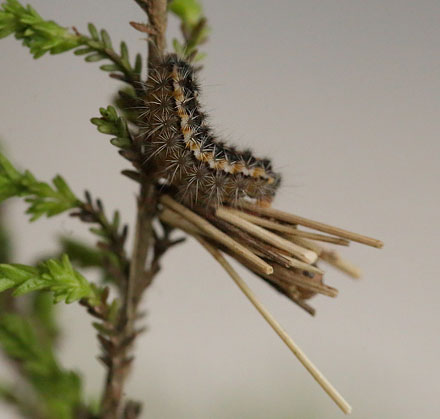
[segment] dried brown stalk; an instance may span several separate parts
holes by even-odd
[[[160,201],[166,206],[160,217],[163,221],[183,230],[194,236],[204,236],[205,240],[237,260],[242,264],[310,313],[314,310],[304,301],[316,294],[320,294],[332,297],[336,297],[338,293],[336,289],[324,284],[322,280],[324,271],[313,264],[317,259],[323,260],[355,278],[359,277],[360,273],[358,269],[335,253],[322,247],[316,240],[329,238],[340,244],[349,244],[348,240],[335,237],[306,232],[314,240],[297,235],[292,235],[292,231],[298,231],[295,225],[286,225],[267,219],[265,215],[259,215],[259,208],[244,204],[247,209],[252,209],[253,215],[237,209],[225,207],[210,210],[195,207],[192,211],[183,205],[178,203],[168,196],[163,196]],[[249,250],[252,254],[271,266],[274,270],[269,274],[258,269],[248,257],[237,251],[237,244]],[[235,244],[234,246],[226,245],[225,236]],[[313,255],[306,264],[304,255]],[[378,240],[370,239],[372,241],[379,242]],[[263,226],[273,231],[267,230]]]
[[[232,252],[226,248],[222,248],[220,244],[214,241],[201,230],[179,214],[169,209],[165,208],[160,214],[160,220],[187,233],[193,237],[204,236],[206,241],[219,248],[236,259],[246,267],[252,271],[252,267],[247,260]],[[257,275],[279,291],[281,292],[311,315],[315,314],[315,309],[301,299],[301,295],[298,291],[296,286],[283,280],[279,279],[273,275],[264,275],[256,273]]]
[[[259,242],[254,238],[234,225],[230,225],[223,220],[219,219],[212,215],[206,214],[207,218],[219,228],[220,228],[236,241],[249,248],[256,254],[271,264],[274,272],[270,274],[258,272],[248,259],[235,252],[233,248],[225,247],[222,242],[217,240],[218,236],[207,233],[191,222],[198,221],[198,216],[186,207],[187,216],[183,217],[170,209],[165,208],[159,216],[162,221],[182,230],[195,237],[202,236],[216,247],[227,253],[253,272],[265,280],[310,313],[314,315],[314,310],[304,302],[305,295],[309,297],[317,293],[333,297],[337,295],[337,290],[322,283],[322,271],[315,267],[288,256],[281,251],[262,241]],[[303,275],[304,271],[312,271],[313,277]]]

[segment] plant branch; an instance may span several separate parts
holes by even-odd
[[[122,41],[120,45],[120,53],[116,52],[112,45],[111,39],[107,31],[102,29],[99,34],[94,24],[88,24],[89,36],[82,34],[75,28],[74,29],[78,44],[82,47],[75,50],[75,55],[86,55],[85,61],[93,62],[105,59],[109,60],[114,64],[105,64],[100,67],[103,71],[109,71],[111,76],[132,85],[136,90],[139,86],[142,64],[142,57],[138,53],[132,66],[129,59],[128,49],[126,43]]]
[[[120,226],[119,212],[115,212],[112,220],[109,220],[105,213],[103,205],[99,198],[94,203],[89,192],[85,191],[85,202],[79,201],[78,207],[78,211],[73,212],[70,216],[78,217],[82,222],[98,224],[99,228],[91,228],[90,231],[99,237],[98,247],[105,252],[105,268],[108,274],[117,281],[118,286],[123,287],[124,282],[127,281],[128,276],[129,262],[124,249],[125,242],[127,237],[128,229],[127,225]]]
[[[122,413],[123,407],[122,402],[123,390],[132,360],[130,352],[136,337],[141,331],[135,329],[135,322],[138,316],[137,310],[142,293],[151,282],[157,271],[153,266],[146,270],[147,257],[155,242],[155,236],[152,223],[157,213],[157,192],[152,178],[145,175],[140,178],[141,183],[137,209],[133,248],[130,264],[130,269],[127,283],[122,291],[123,299],[123,304],[120,311],[116,331],[116,335],[112,337],[112,343],[116,345],[117,350],[109,352],[110,357],[107,361],[108,370],[105,388],[101,404],[102,418],[107,419],[117,419]],[[166,44],[167,0],[135,0],[147,14],[151,30],[148,37],[149,53],[148,64],[150,69],[164,53]],[[134,402],[129,401],[125,407],[125,413],[130,410],[130,416],[134,417],[139,413],[139,409],[130,409]]]

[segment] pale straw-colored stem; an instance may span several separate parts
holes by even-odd
[[[314,252],[304,248],[271,232],[244,219],[236,215],[231,211],[220,206],[216,211],[217,217],[234,225],[249,233],[255,237],[291,254],[301,260],[310,264],[316,262],[318,256]]]
[[[203,235],[203,231],[198,228],[193,224],[188,221],[182,216],[176,212],[168,208],[164,208],[159,215],[160,220],[172,226],[173,227],[178,228],[182,230],[191,235]]]
[[[335,237],[299,230],[295,227],[291,225],[286,225],[264,218],[253,215],[246,212],[233,209],[229,209],[232,213],[250,222],[259,226],[264,227],[270,230],[297,236],[307,238],[318,241],[326,242],[334,244],[346,246],[349,245],[349,240],[338,237]]]
[[[170,196],[164,195],[160,199],[161,203],[177,212],[201,230],[210,237],[247,260],[254,266],[257,271],[266,274],[273,274],[273,267],[267,263],[262,259],[257,256],[247,248],[242,245],[214,226],[206,220],[193,212],[186,207],[172,199]]]
[[[315,221],[295,215],[268,207],[259,207],[247,203],[243,203],[243,207],[260,214],[293,224],[298,224],[303,226],[350,240],[365,244],[374,247],[379,248],[383,247],[383,242],[379,240],[372,238],[323,223]]]
[[[283,255],[283,257],[287,260],[289,265],[292,267],[314,273],[323,274],[324,274],[324,271],[317,267],[298,260],[298,259]]]
[[[349,240],[338,237],[334,237],[321,234],[296,229],[293,233],[289,233],[289,235],[302,238],[323,242],[334,244],[336,245],[347,246],[351,243],[350,242]]]
[[[323,389],[341,409],[346,414],[351,413],[352,408],[347,402],[317,368],[308,358],[305,354],[296,344],[288,334],[284,331],[280,325],[266,308],[261,303],[256,296],[244,281],[226,260],[220,252],[203,239],[196,236],[197,239],[218,262],[230,276],[240,289],[287,346]]]
[[[338,253],[334,251],[324,250],[319,257],[326,262],[353,278],[358,279],[360,278],[362,274],[360,269],[356,266],[341,257]]]
[[[324,249],[321,245],[313,241],[306,239],[302,237],[290,235],[289,235],[284,236],[290,241],[305,248],[312,250],[314,252],[315,252],[319,257],[324,250]]]

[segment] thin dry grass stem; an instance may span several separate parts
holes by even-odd
[[[293,267],[306,271],[313,271],[320,276],[318,281],[308,277],[303,276],[291,270],[275,265],[274,274],[269,275],[256,272],[248,260],[235,253],[229,249],[220,245],[220,248],[255,273],[265,279],[271,284],[275,284],[283,289],[285,295],[313,316],[316,311],[301,299],[300,293],[294,292],[298,286],[313,293],[317,293],[333,297],[337,295],[338,291],[319,282],[322,278],[322,270],[284,255],[278,255],[279,258],[283,258],[283,262],[289,262],[288,258],[298,265]],[[160,215],[160,220],[195,237],[203,235],[210,241],[214,239],[212,238],[175,211],[165,208]],[[262,251],[255,250],[256,254],[262,257],[268,257]],[[218,242],[213,241],[212,245],[219,246]]]
[[[284,256],[287,260],[289,266],[306,271],[320,274],[324,274],[324,271],[317,267],[316,266],[307,264],[296,259],[288,256]]]
[[[272,217],[275,210],[269,210],[260,216],[258,207],[247,207],[253,214],[227,207],[221,207],[211,211],[196,207],[192,211],[183,205],[178,203],[167,195],[160,199],[164,207],[160,217],[163,221],[185,231],[194,237],[203,236],[211,245],[234,258],[243,265],[308,312],[314,315],[314,309],[304,302],[317,293],[335,298],[338,294],[338,290],[323,283],[324,271],[315,265],[315,261],[322,260],[356,279],[361,275],[359,269],[343,259],[335,252],[322,247],[317,240],[335,242],[346,246],[348,239],[301,231],[294,225],[288,225],[265,218],[266,214]],[[271,271],[261,269],[261,262],[270,267]],[[281,222],[288,222],[287,215]],[[298,232],[302,235],[292,234]]]
[[[288,235],[290,236],[286,236],[286,238],[294,243],[303,247],[311,250],[314,252],[320,257],[320,256],[324,250],[324,248],[319,244],[313,241],[296,236]]]
[[[283,282],[290,285],[294,285],[301,288],[305,290],[335,298],[338,294],[338,290],[332,287],[326,285],[322,283],[322,275],[317,274],[313,279],[300,273],[289,270],[280,266],[276,266],[274,272],[274,277]]]
[[[255,267],[257,271],[266,274],[272,274],[273,268],[269,264],[242,245],[233,239],[204,219],[184,206],[180,204],[167,195],[163,195],[160,199],[161,203],[177,212],[201,230],[207,235],[246,259]]]
[[[216,211],[217,217],[234,225],[244,230],[250,234],[272,245],[293,255],[301,260],[310,264],[316,262],[317,258],[317,254],[285,239],[236,215],[230,210],[220,207]]]
[[[383,248],[383,242],[379,240],[372,238],[323,223],[315,221],[268,207],[258,207],[252,204],[244,202],[242,203],[242,207],[256,213],[288,223],[298,225],[300,225],[326,233],[370,246],[378,248]]]
[[[240,234],[240,235],[233,237],[242,244],[250,247],[255,254],[273,264],[280,264],[281,266],[288,267],[291,265],[288,256],[279,253],[277,249],[271,246],[264,243],[259,242],[251,236],[248,236],[250,240],[247,240],[245,234]]]
[[[320,258],[324,261],[343,272],[353,278],[358,279],[361,277],[361,271],[360,269],[341,257],[337,252],[330,250],[324,250],[321,254]]]
[[[350,242],[349,240],[337,237],[334,237],[321,234],[317,233],[314,233],[297,229],[295,232],[288,234],[291,236],[303,238],[312,240],[317,241],[329,243],[342,246],[349,246]]]
[[[195,236],[202,246],[216,259],[262,316],[292,352],[323,389],[340,408],[343,412],[347,414],[351,413],[352,408],[347,402],[317,368],[308,358],[305,354],[285,331],[271,314],[261,303],[253,292],[217,249],[199,236]]]
[[[204,235],[203,231],[198,228],[176,212],[168,208],[164,208],[161,212],[159,217],[161,221],[166,223],[174,227],[182,230],[190,235]]]
[[[300,270],[309,272],[311,273],[324,274],[324,271],[313,265],[308,264],[292,257],[274,252],[268,252],[272,257],[271,260],[276,263],[286,268],[295,268]],[[259,256],[263,258],[268,258],[267,253],[266,254],[260,251],[254,249],[254,252]]]
[[[312,316],[315,316],[316,312],[316,310],[302,299],[298,296],[298,293],[293,293],[286,291],[285,295],[292,301],[305,311]]]
[[[259,226],[264,227],[270,230],[279,232],[284,233],[290,235],[298,236],[314,240],[345,246],[349,246],[349,240],[310,232],[298,230],[296,226],[290,225],[281,224],[272,220],[265,218],[259,217],[246,212],[234,209],[228,208],[227,210],[231,213],[248,221]]]

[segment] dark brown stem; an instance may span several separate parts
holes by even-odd
[[[133,248],[128,279],[125,285],[121,287],[123,302],[115,327],[115,335],[100,338],[105,354],[103,361],[108,368],[105,388],[102,401],[102,419],[134,418],[140,413],[140,406],[134,402],[130,401],[124,407],[122,401],[124,387],[132,361],[131,350],[135,339],[140,332],[136,329],[135,322],[138,317],[138,306],[143,292],[152,281],[158,270],[158,258],[153,257],[154,264],[147,268],[146,266],[148,254],[155,248],[155,236],[152,223],[157,213],[157,192],[152,177],[143,176],[141,180],[141,188],[138,201]],[[166,43],[165,36],[167,21],[167,0],[135,0],[147,14],[151,31],[149,35],[149,56],[148,60],[149,68],[164,54]]]
[[[166,46],[167,9],[167,0],[135,0],[138,5],[146,12],[149,20],[149,26],[151,29],[148,39],[149,43],[148,60],[149,66],[157,61],[164,53]]]
[[[154,238],[152,227],[152,221],[156,213],[156,204],[155,189],[152,183],[146,180],[142,184],[138,202],[133,250],[130,265],[128,280],[121,290],[123,297],[123,303],[113,336],[101,337],[100,341],[105,354],[102,359],[108,368],[105,389],[102,402],[102,418],[109,419],[116,419],[120,417],[122,408],[122,400],[124,387],[130,368],[133,359],[130,353],[135,339],[140,332],[134,327],[137,316],[137,309],[142,291],[146,288],[144,284],[148,275],[145,267],[149,250],[153,246]]]

